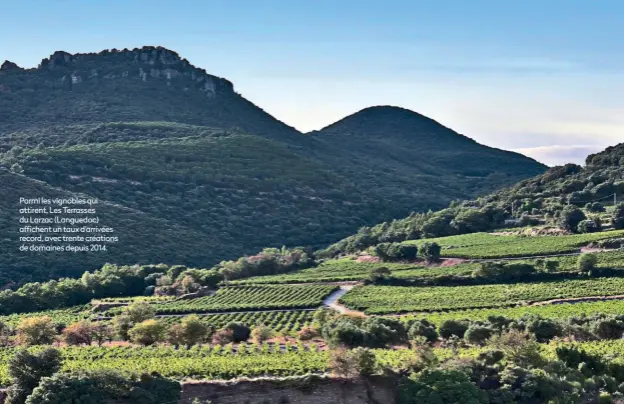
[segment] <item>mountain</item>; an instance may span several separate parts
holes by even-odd
[[[424,210],[444,208],[451,200],[473,197],[545,171],[546,167],[524,156],[483,146],[417,113],[394,107],[370,107],[317,132],[304,134],[284,124],[238,94],[230,81],[208,74],[171,51],[157,46],[86,54],[55,53],[35,68],[25,69],[6,61],[0,69],[0,165],[5,169],[0,177],[5,191],[0,197],[0,228],[6,229],[0,264],[6,278],[20,280],[25,278],[44,279],[46,273],[76,274],[94,268],[107,261],[122,264],[161,262],[204,267],[270,246],[293,245],[326,246],[363,226]],[[15,212],[19,198],[39,193],[43,196],[79,194],[100,199],[103,216],[121,240],[104,253],[75,255],[43,253],[18,253]]]
[[[422,214],[412,214],[405,218],[381,223],[374,226],[361,228],[358,232],[331,245],[322,251],[320,255],[335,256],[346,253],[352,253],[383,242],[398,242],[414,239],[451,236],[451,235],[487,231],[503,227],[508,227],[510,222],[518,221],[523,224],[542,223],[560,226],[562,213],[567,205],[579,207],[588,219],[601,215],[603,220],[612,213],[605,214],[606,207],[615,203],[624,201],[624,142],[587,157],[584,167],[574,164],[553,167],[538,176],[520,181],[514,185],[475,199],[451,204],[448,208],[439,211]]]

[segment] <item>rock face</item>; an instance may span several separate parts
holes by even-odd
[[[334,379],[323,377],[313,377],[285,380],[276,380],[266,379],[232,382],[221,382],[187,383],[183,384],[182,395],[179,404],[191,404],[195,398],[207,399],[214,404],[246,403],[251,404],[276,403],[307,404],[396,404],[396,386],[391,380],[378,377],[359,380]]]
[[[228,80],[208,74],[205,70],[193,66],[186,59],[182,59],[176,52],[162,47],[144,47],[131,50],[108,50],[97,53],[73,54],[63,51],[56,51],[48,58],[42,60],[37,69],[29,69],[40,71],[50,71],[54,74],[66,73],[56,79],[56,83],[65,84],[71,84],[69,88],[90,81],[106,80],[135,79],[143,82],[156,81],[164,82],[164,85],[186,91],[193,89],[202,93],[209,98],[215,98],[220,95],[234,93],[233,84]],[[8,61],[2,65],[1,71],[23,70],[13,63]],[[120,66],[125,66],[124,71],[118,71]]]
[[[18,70],[22,70],[18,65],[10,61],[6,60],[0,67],[0,71]]]

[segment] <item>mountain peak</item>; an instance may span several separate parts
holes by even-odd
[[[449,135],[454,137],[468,139],[446,127],[434,120],[419,113],[402,107],[386,105],[380,105],[365,108],[338,121],[320,130],[321,133],[356,133],[367,136],[376,137],[391,137],[402,136],[414,138],[415,137]]]
[[[10,61],[6,60],[0,67],[0,71],[15,70],[21,70],[21,68],[16,64]]]

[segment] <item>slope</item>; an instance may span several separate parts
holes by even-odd
[[[382,242],[396,242],[423,238],[444,237],[453,235],[486,231],[507,226],[509,221],[527,224],[540,222],[552,225],[560,225],[562,213],[567,205],[583,208],[587,217],[597,216],[605,211],[605,207],[621,200],[624,195],[624,143],[608,148],[602,152],[588,156],[584,167],[572,164],[550,168],[544,173],[474,200],[466,200],[460,203],[454,203],[449,208],[425,214],[413,214],[406,218],[363,228],[357,233],[334,244],[324,250],[323,254],[332,256],[357,251]]]
[[[58,51],[34,69],[23,69],[6,62],[0,70],[0,165],[68,193],[82,193],[161,222],[159,227],[128,226],[123,232],[125,240],[107,260],[124,265],[145,261],[134,240],[150,239],[154,231],[165,235],[176,227],[189,232],[187,238],[165,237],[152,261],[204,267],[270,246],[305,245],[321,247],[348,235],[360,227],[423,210],[443,208],[452,200],[480,195],[544,170],[545,166],[523,156],[485,147],[436,123],[410,111],[391,107],[376,107],[354,115],[322,131],[305,135],[282,123],[236,93],[231,82],[206,73],[165,48],[146,47],[139,49],[73,55]],[[91,260],[71,260],[51,270],[83,271],[101,266],[104,255],[99,254]],[[12,182],[0,198],[7,209],[15,205],[14,197],[29,194],[26,184]],[[189,243],[182,248],[202,253],[177,255],[179,239]],[[0,257],[0,266],[15,274],[15,263]],[[461,164],[471,165],[471,171],[462,170]]]

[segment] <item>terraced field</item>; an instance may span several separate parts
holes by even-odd
[[[297,331],[306,326],[310,326],[313,320],[314,311],[310,310],[294,310],[290,311],[276,311],[237,313],[227,313],[212,315],[204,315],[200,316],[202,321],[217,328],[221,328],[231,322],[241,322],[251,327],[258,325],[264,325],[269,327],[275,331],[285,333]],[[166,317],[161,320],[168,325],[180,322],[183,317]]]
[[[215,312],[224,312],[253,310],[312,308],[320,306],[325,298],[339,287],[331,285],[264,285],[260,286],[248,285],[249,286],[229,287],[219,289],[216,295],[185,300],[152,304],[157,314],[173,314]]]
[[[401,286],[360,286],[353,289],[342,297],[341,301],[350,309],[361,310],[369,314],[403,313],[421,311],[434,311],[499,307],[522,304],[522,303],[555,299],[594,296],[611,296],[624,294],[624,278],[599,278],[586,280],[570,280],[554,282],[480,285],[476,286],[405,287]]]
[[[619,238],[624,236],[624,230],[617,230],[597,233],[571,235],[565,236],[537,236],[533,237],[523,236],[511,236],[493,235],[486,233],[477,233],[424,240],[430,242],[437,242],[442,248],[442,256],[448,257],[471,258],[506,258],[571,253],[592,242],[612,238]],[[423,244],[422,240],[405,242],[409,244]]]

